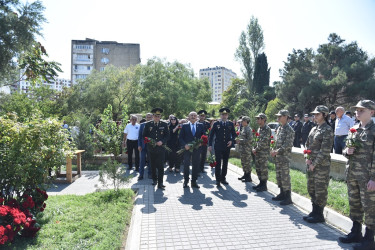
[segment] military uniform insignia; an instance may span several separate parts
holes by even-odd
[[[149,130],[152,131],[153,127],[150,127]]]

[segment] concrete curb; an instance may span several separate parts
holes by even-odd
[[[342,215],[331,209],[326,207],[324,210],[324,215],[326,219],[326,223],[327,223],[347,233],[350,232],[352,225],[352,220],[347,217]],[[312,211],[312,207],[311,202],[308,198],[302,196],[296,193],[292,192],[292,196],[293,204],[299,208],[299,209],[308,214]],[[274,194],[279,194],[279,188],[275,183],[268,181],[267,184],[268,192]],[[228,169],[235,173],[239,175],[243,175],[243,171],[241,168],[229,163],[228,164]],[[259,180],[256,175],[252,174],[253,183],[259,184]]]
[[[140,249],[141,229],[142,214],[140,209],[141,205],[142,204],[137,204],[137,198],[139,195],[143,195],[143,194],[142,190],[140,193],[140,189],[133,189],[136,193],[135,197],[136,197],[131,219],[131,222],[129,226],[129,230],[127,236],[126,244],[124,249],[127,250]]]

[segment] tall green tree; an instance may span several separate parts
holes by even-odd
[[[0,3],[0,73],[2,80],[6,79],[5,83],[13,80],[17,71],[17,61],[22,53],[30,50],[36,41],[36,36],[41,36],[42,24],[46,22],[43,12],[45,8],[39,0],[32,3],[22,3],[18,0],[1,0]]]
[[[174,114],[180,117],[187,115],[191,111],[204,108],[207,108],[207,104],[211,99],[211,91],[207,78],[199,79],[196,78],[192,69],[185,65],[178,62],[166,62],[158,58],[155,58],[148,60],[147,64],[142,67],[142,74],[141,78],[142,86],[141,90],[142,104],[142,110],[149,111],[155,107],[160,107],[164,109],[164,116],[166,117],[170,114]]]
[[[256,58],[254,76],[253,83],[254,87],[254,91],[259,94],[262,94],[267,86],[269,86],[270,76],[270,69],[268,66],[267,57],[264,52]]]
[[[247,28],[246,32],[244,31],[241,33],[239,41],[239,46],[236,51],[235,58],[240,61],[243,67],[242,72],[247,83],[250,92],[254,91],[253,80],[254,68],[255,62],[259,55],[263,50],[265,46],[264,42],[263,31],[259,23],[258,24],[258,19],[252,16]]]

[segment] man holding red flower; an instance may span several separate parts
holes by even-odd
[[[201,151],[199,168],[200,172],[205,173],[204,166],[206,160],[207,154],[207,142],[204,146],[204,143],[201,147]],[[203,124],[205,130],[207,135],[210,128],[210,124],[209,122],[204,119],[206,119],[207,111],[205,110],[202,110],[198,111],[199,118],[199,122]]]
[[[189,122],[183,125],[180,132],[179,137],[180,146],[185,148],[184,155],[184,182],[183,187],[187,189],[188,185],[190,168],[190,163],[192,163],[192,177],[191,184],[193,188],[200,188],[197,184],[197,179],[199,170],[200,154],[200,147],[191,151],[191,146],[194,141],[199,140],[203,140],[202,137],[205,133],[205,130],[203,124],[197,122],[197,112],[189,112]]]

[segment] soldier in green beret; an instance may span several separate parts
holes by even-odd
[[[310,113],[314,115],[314,119],[317,125],[310,132],[307,139],[305,153],[307,168],[307,187],[312,203],[312,212],[308,215],[303,217],[303,219],[310,223],[317,223],[325,221],[323,212],[327,202],[330,167],[331,160],[330,153],[332,148],[334,135],[331,127],[328,122],[329,114],[329,109],[325,106],[321,105],[316,107],[314,111]]]
[[[371,118],[375,113],[375,103],[370,100],[362,100],[355,106],[357,118],[360,122],[350,129],[343,154],[348,158],[347,169],[347,175],[346,179],[347,183],[350,209],[350,217],[353,222],[353,226],[350,233],[344,237],[340,237],[339,240],[344,243],[361,242],[353,249],[375,249],[374,239],[375,221],[375,153],[374,149],[375,139],[375,124]],[[364,222],[366,229],[364,237],[362,237],[362,230],[363,214],[365,218]]]

